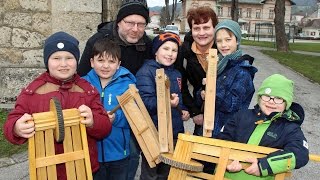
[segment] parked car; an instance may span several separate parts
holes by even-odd
[[[179,30],[177,26],[175,25],[167,25],[165,29],[165,32],[172,32],[179,35]]]

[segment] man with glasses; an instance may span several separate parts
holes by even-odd
[[[92,49],[93,45],[98,39],[107,38],[112,40],[121,47],[121,66],[127,68],[134,76],[144,62],[145,59],[153,59],[152,50],[152,42],[145,32],[145,28],[149,20],[149,10],[145,0],[124,0],[118,12],[116,21],[112,22],[107,22],[101,23],[98,27],[98,32],[93,35],[87,42],[78,67],[77,72],[80,76],[86,75],[91,69],[90,59],[92,56]],[[135,176],[139,163],[140,153],[141,151],[133,134],[131,132],[130,144],[129,169],[128,180],[133,180]]]
[[[99,39],[103,38],[107,38],[112,40],[116,42],[120,46],[121,50],[121,66],[126,68],[135,75],[138,70],[142,65],[145,59],[152,59],[153,57],[151,51],[152,47],[152,43],[150,39],[145,32],[145,28],[149,20],[149,10],[147,4],[145,0],[125,0],[121,6],[118,12],[117,16],[116,21],[112,22],[107,22],[101,23],[98,27],[98,32],[93,35],[87,42],[79,64],[77,72],[80,76],[84,76],[91,70],[90,59],[92,55],[92,48],[94,43]]]

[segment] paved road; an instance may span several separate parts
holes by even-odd
[[[320,116],[320,94],[319,96],[320,86],[311,82],[306,78],[271,59],[258,51],[259,48],[246,46],[242,46],[244,52],[249,54],[256,58],[254,64],[259,70],[254,80],[254,83],[257,89],[260,85],[263,79],[274,73],[280,73],[295,81],[295,101],[299,102],[304,107],[306,116],[305,120],[302,126],[304,132],[309,143],[309,148],[311,153],[320,154],[320,124],[318,120]],[[23,155],[20,155],[13,158],[0,159],[0,165],[5,163],[14,165],[12,165],[0,168],[0,180],[28,180],[28,161],[26,161],[26,154]],[[314,180],[319,179],[320,169],[320,163],[309,162],[306,166],[299,170],[293,170],[292,180]],[[186,124],[185,122],[186,130],[192,132],[193,125],[190,119]],[[253,106],[256,101],[255,95],[251,106]],[[140,173],[139,169],[135,179],[138,179]]]

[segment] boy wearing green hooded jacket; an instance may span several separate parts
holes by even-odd
[[[246,161],[252,165],[242,171],[242,166],[238,161],[234,161],[227,166],[227,172],[224,177],[234,180],[268,179],[269,180],[274,179],[274,175],[294,169],[300,168],[306,165],[309,159],[308,144],[300,126],[304,119],[304,109],[298,104],[293,102],[293,82],[280,74],[274,74],[264,80],[258,91],[258,103],[253,109],[241,110],[231,119],[226,123],[217,138],[221,139],[268,147],[282,149],[270,154],[263,158],[248,158]]]

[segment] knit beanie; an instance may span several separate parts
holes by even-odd
[[[283,98],[286,102],[286,109],[288,110],[290,107],[292,103],[293,99],[293,90],[294,82],[279,74],[273,74],[265,79],[259,89],[257,94],[259,95],[257,96],[266,95]]]
[[[116,23],[120,22],[122,19],[130,15],[137,14],[135,15],[140,15],[144,17],[147,23],[149,22],[149,9],[148,9],[146,1],[142,0],[128,0],[124,1],[119,10],[117,16]]]
[[[77,62],[78,63],[80,55],[80,51],[78,46],[79,44],[78,40],[74,37],[64,32],[62,32],[60,31],[53,34],[45,40],[44,47],[44,63],[46,68],[48,69],[48,61],[50,56],[54,53],[58,51],[65,51],[69,52],[75,56]]]
[[[226,19],[228,20],[225,20],[217,24],[215,28],[215,36],[213,37],[216,37],[217,32],[221,29],[227,29],[231,31],[233,33],[237,40],[238,46],[237,44],[237,48],[239,48],[241,40],[241,33],[242,35],[241,29],[238,23],[232,20]]]
[[[153,39],[153,44],[152,51],[154,55],[155,55],[155,54],[161,45],[167,41],[171,41],[176,43],[178,46],[178,48],[181,44],[180,38],[179,35],[176,34],[172,32],[164,32],[160,34]]]

